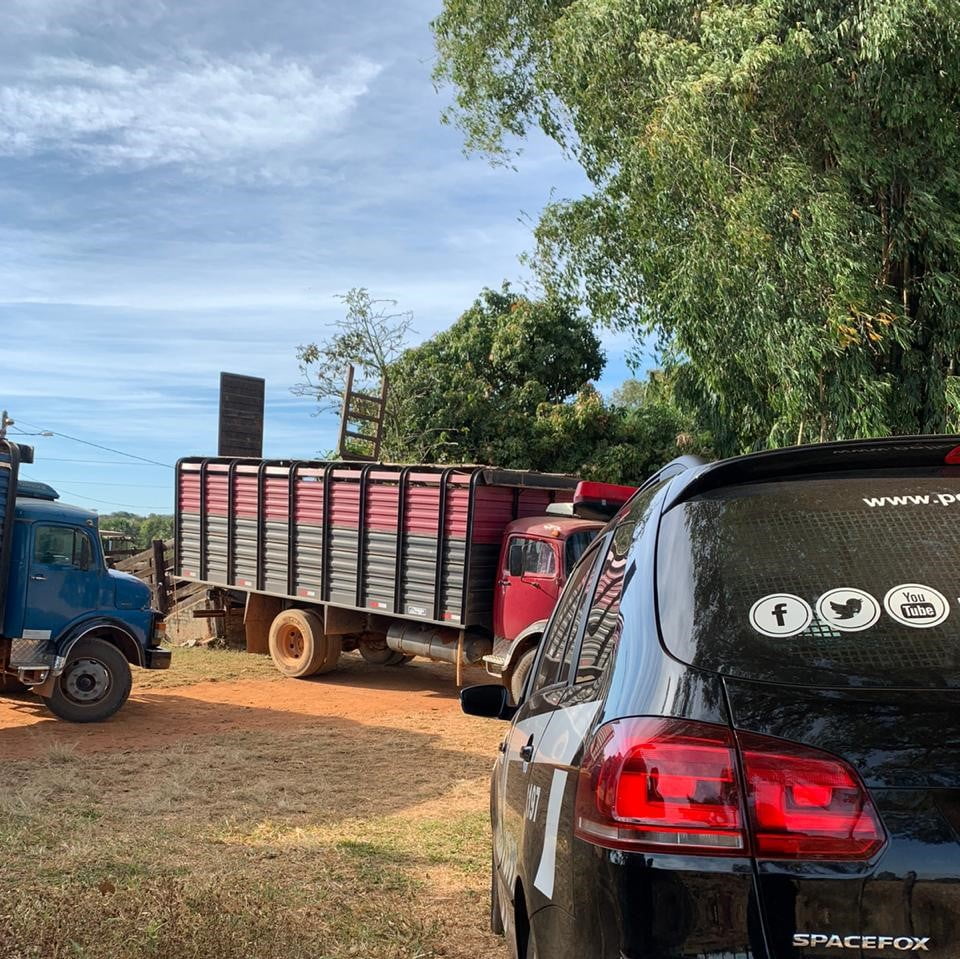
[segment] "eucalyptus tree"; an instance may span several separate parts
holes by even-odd
[[[678,368],[677,397],[693,404],[721,453],[804,440],[898,432],[937,431],[956,425],[959,391],[954,374],[960,339],[960,6],[959,0],[555,0],[446,0],[434,26],[439,54],[435,78],[457,90],[448,118],[462,127],[468,147],[503,162],[538,127],[583,166],[592,186],[586,195],[550,204],[538,224],[535,261],[550,289],[580,297],[593,316],[614,327],[661,334],[665,362]]]

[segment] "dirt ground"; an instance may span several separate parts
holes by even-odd
[[[31,696],[0,698],[0,756],[6,764],[0,794],[0,958],[115,956],[315,957],[359,956],[388,959],[504,957],[502,941],[486,932],[489,865],[488,780],[502,724],[463,716],[456,700],[452,668],[418,662],[402,668],[372,667],[350,657],[336,674],[306,681],[282,680],[263,658],[208,650],[177,650],[169,673],[139,673],[131,699],[118,715],[103,725],[79,726],[57,721]],[[484,681],[482,672],[472,671],[467,681]]]

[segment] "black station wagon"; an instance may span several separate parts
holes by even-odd
[[[915,953],[960,958],[960,436],[836,443],[763,453],[707,464],[676,462],[649,481],[602,533],[578,563],[552,616],[518,706],[510,706],[501,686],[477,686],[462,691],[465,712],[511,720],[492,778],[493,869],[491,922],[519,959],[761,959]]]

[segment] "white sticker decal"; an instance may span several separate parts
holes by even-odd
[[[915,628],[927,628],[936,626],[945,621],[950,611],[949,603],[943,594],[932,588],[918,584],[904,584],[889,590],[884,599],[884,606],[887,612],[894,620],[903,625]]]
[[[557,843],[559,823],[567,777],[566,770],[554,770],[550,790],[540,863],[534,881],[534,886],[549,899],[553,897],[555,878]]]
[[[819,598],[816,608],[817,616],[822,623],[838,631],[853,632],[868,629],[876,623],[881,613],[880,603],[870,594],[862,590],[854,588],[835,588],[825,593]]]
[[[773,593],[756,601],[750,608],[750,624],[757,632],[767,636],[781,637],[794,636],[804,631],[813,619],[813,611],[807,601],[790,593]]]
[[[751,624],[756,631],[764,635],[779,638],[792,636],[803,632],[811,623],[813,615],[810,605],[798,596],[785,593],[767,595],[753,604],[749,615]]]

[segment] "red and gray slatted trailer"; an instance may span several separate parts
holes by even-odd
[[[515,519],[543,515],[551,503],[573,501],[577,477],[476,467],[445,467],[188,457],[176,465],[176,575],[281,601],[278,609],[292,606],[311,608],[332,618],[342,611],[367,614],[361,633],[386,634],[391,624],[448,628],[472,637],[471,661],[485,652],[476,642],[492,636],[492,608],[500,548],[506,526]],[[434,658],[451,659],[447,652]]]

